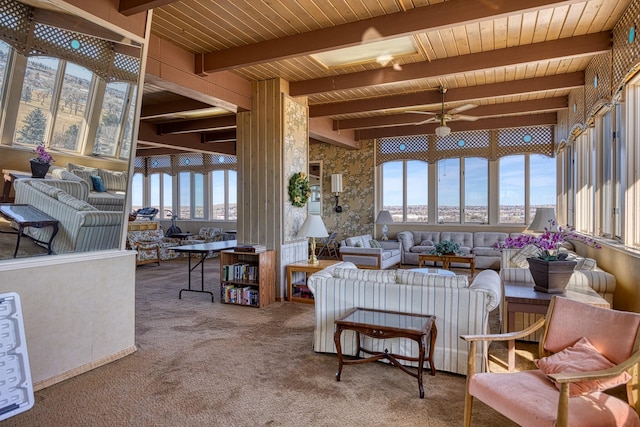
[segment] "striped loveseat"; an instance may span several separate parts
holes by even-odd
[[[44,212],[59,221],[59,230],[52,243],[52,250],[56,253],[77,252],[119,248],[122,224],[124,215],[122,211],[100,211],[80,197],[87,197],[85,192],[76,193],[73,191],[83,188],[65,180],[19,179],[14,182],[15,192],[15,204],[29,204]],[[27,227],[24,233],[42,241],[48,241],[53,231],[51,227],[39,228]]]
[[[498,274],[492,270],[481,271],[469,285],[467,275],[453,276],[429,275],[407,270],[372,270],[358,269],[351,262],[344,262],[327,268],[310,276],[307,284],[315,297],[315,315],[314,348],[315,352],[336,353],[333,337],[334,331],[334,321],[355,307],[435,315],[438,333],[434,350],[434,365],[437,370],[466,374],[468,347],[459,336],[465,334],[483,334],[489,332],[489,313],[498,307],[502,299],[501,283]],[[375,340],[363,336],[363,346],[376,351],[387,349],[394,354],[417,357],[418,347],[415,342],[405,339]],[[346,330],[342,335],[342,349],[344,354],[355,355],[355,332]],[[486,348],[478,354],[477,366],[485,366],[487,353]],[[417,363],[401,361],[401,363],[413,365]]]

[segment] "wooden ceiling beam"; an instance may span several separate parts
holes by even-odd
[[[214,143],[231,142],[235,142],[237,139],[237,134],[235,129],[231,130],[216,132],[206,132],[202,134],[202,143]]]
[[[142,120],[156,118],[160,118],[166,116],[172,116],[190,111],[194,111],[200,109],[211,108],[212,105],[191,99],[187,99],[180,101],[174,101],[166,103],[149,105],[144,105],[144,96],[140,119]]]
[[[507,128],[535,126],[549,125],[553,125],[557,124],[557,113],[545,113],[541,114],[481,119],[474,122],[452,121],[447,123],[453,132],[488,130]],[[431,124],[388,127],[382,128],[357,130],[355,133],[356,140],[364,140],[388,137],[407,136],[434,134],[438,123],[429,123]]]
[[[156,126],[147,122],[140,122],[139,128],[138,139],[142,144],[159,148],[165,148],[186,151],[206,152],[208,153],[212,152],[224,154],[236,155],[236,150],[235,143],[203,144],[200,132],[196,133],[161,135],[157,134]]]
[[[527,113],[525,112],[537,113],[568,108],[568,97],[564,96],[526,101],[484,105],[479,106],[471,110],[466,111],[462,114],[483,118],[492,116]],[[431,116],[409,113],[398,114],[354,119],[338,120],[334,120],[334,130],[357,129],[383,127],[413,124],[429,118]],[[433,113],[440,113],[439,108],[438,110]]]
[[[473,102],[473,100],[506,96],[510,96],[548,91],[583,87],[585,83],[584,71],[541,77],[453,89],[448,89],[446,96],[446,102]],[[347,114],[352,114],[401,108],[416,108],[427,105],[437,104],[441,102],[441,95],[437,90],[412,93],[342,102],[313,105],[309,105],[309,117],[333,116]]]
[[[294,82],[290,83],[290,96],[306,96],[319,93],[360,88],[421,79],[449,76],[457,74],[561,58],[578,57],[588,55],[594,55],[608,51],[611,47],[611,32],[606,31],[580,36],[505,48],[484,52],[464,55],[426,62],[422,62],[403,65],[401,70],[395,70],[391,67]]]
[[[173,134],[179,134],[210,131],[217,130],[224,130],[236,127],[236,114],[204,119],[190,120],[176,122],[162,123],[158,125],[158,132],[160,135]]]
[[[372,28],[380,35],[377,39],[368,41],[377,41],[447,28],[515,14],[577,3],[584,0],[559,1],[555,0],[500,0],[484,1],[451,0],[444,2],[362,20],[284,37],[218,51],[196,55],[196,74],[204,74],[269,62],[357,45],[363,43],[363,35],[368,34]],[[121,2],[135,0],[121,0]]]
[[[354,131],[350,130],[342,131],[336,131],[332,128],[333,124],[331,119],[327,117],[323,117],[319,118],[309,118],[309,137],[314,139],[320,141],[333,145],[349,149],[360,149],[361,145],[359,141],[356,141]]]
[[[118,8],[119,12],[126,16],[129,16],[155,8],[170,4],[175,2],[179,0],[120,0]]]

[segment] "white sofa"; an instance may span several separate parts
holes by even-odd
[[[481,271],[470,286],[466,275],[451,276],[424,274],[408,270],[369,270],[357,269],[353,263],[343,262],[327,268],[310,276],[307,283],[315,298],[315,313],[314,348],[315,352],[336,353],[333,337],[334,331],[334,321],[355,307],[435,315],[438,333],[434,350],[434,365],[437,370],[466,374],[468,347],[459,336],[465,334],[484,334],[489,332],[489,313],[498,307],[502,300],[501,284],[498,274],[492,270]],[[376,351],[384,351],[385,348],[394,353],[417,358],[418,347],[415,342],[405,339],[379,340],[363,337],[363,346]],[[342,354],[355,355],[355,333],[346,330],[342,335]],[[478,366],[485,366],[488,349],[484,348],[478,355]],[[415,366],[416,362],[401,361],[401,363]]]
[[[460,244],[461,250],[464,254],[476,254],[475,267],[481,269],[489,269],[500,270],[500,249],[495,248],[495,244],[504,242],[509,235],[508,233],[500,232],[471,232],[429,231],[402,231],[397,234],[397,238],[402,244],[402,264],[418,265],[418,256],[422,253],[428,253],[434,249],[434,244],[444,240],[452,240]],[[454,262],[453,267],[463,266],[462,264],[458,265]]]
[[[106,211],[101,211],[80,198],[85,194],[81,186],[63,180],[17,179],[14,183],[16,204],[28,204],[33,206],[59,221],[59,230],[52,243],[52,250],[57,253],[91,251],[107,249],[115,249],[119,247],[124,212]],[[27,227],[24,233],[41,241],[48,241],[53,231],[51,227],[39,228]]]
[[[358,268],[373,269],[387,269],[395,266],[399,266],[401,262],[401,247],[399,241],[390,241],[374,240],[372,236],[368,234],[348,238],[341,242],[339,250],[341,260],[354,263]],[[372,242],[377,244],[381,247],[373,247]]]

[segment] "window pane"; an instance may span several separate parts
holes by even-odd
[[[143,175],[140,173],[135,173],[132,178],[132,192],[131,196],[132,200],[131,205],[132,210],[136,210],[143,207]]]
[[[537,154],[530,154],[530,206],[529,221],[533,221],[536,209],[540,207],[556,208],[556,159]]]
[[[167,210],[174,211],[173,200],[173,177],[166,173],[162,175],[163,179],[162,192],[162,208],[160,213],[162,218],[171,218],[167,211]]]
[[[51,117],[50,109],[59,63],[58,59],[46,57],[30,57],[27,61],[26,70],[16,124],[15,139],[18,143],[36,145],[44,143],[46,130]]]
[[[179,218],[190,218],[191,216],[191,172],[180,172],[179,177]]]
[[[6,81],[6,75],[7,69],[6,71],[9,55],[10,49],[9,45],[2,41],[0,41],[0,99],[4,93],[4,85]]]
[[[460,213],[460,158],[448,159],[438,161],[437,165],[438,175],[438,223],[459,223],[461,218]]]
[[[407,173],[407,222],[428,222],[428,163],[421,161],[406,161]]]
[[[227,219],[232,220],[237,220],[237,172],[230,169],[227,173],[228,177],[228,200],[229,210]]]
[[[160,210],[160,214],[159,216],[163,217],[162,207],[160,201],[160,195],[162,190],[160,180],[160,174],[154,173],[149,176],[150,188],[150,203],[151,207],[154,207]]]
[[[79,138],[86,122],[87,103],[93,74],[85,68],[79,66],[71,63],[67,63],[59,100],[51,146],[53,147],[76,151],[78,148]]]
[[[204,175],[200,173],[194,173],[194,211],[193,218],[204,218]]]
[[[120,152],[120,157],[123,158],[128,159],[130,153],[132,141],[132,132],[133,128],[136,109],[137,86],[133,86],[132,93],[132,100],[129,106],[128,111],[123,138],[122,144]]]
[[[523,155],[502,157],[499,161],[499,184],[500,188],[499,195],[499,223],[511,223],[524,224],[525,220],[525,164]]]
[[[211,172],[212,178],[211,211],[212,219],[221,220],[225,220],[225,193],[224,170],[217,170]]]
[[[471,223],[488,223],[488,160],[480,158],[464,158],[465,200],[465,217],[464,222]]]
[[[385,210],[389,210],[395,222],[404,222],[403,213],[403,162],[395,161],[393,162],[387,162],[382,165],[382,205]]]
[[[124,111],[129,87],[129,83],[119,82],[107,83],[102,107],[100,121],[98,128],[93,153],[102,155],[114,156],[124,115]]]

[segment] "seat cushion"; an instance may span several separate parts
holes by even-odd
[[[555,427],[556,422],[559,391],[551,381],[539,370],[510,373],[481,373],[473,375],[469,383],[469,392],[473,396],[523,427]],[[602,392],[594,393],[569,399],[569,425],[584,427],[620,426],[640,427],[640,419],[635,411],[626,402]]]

